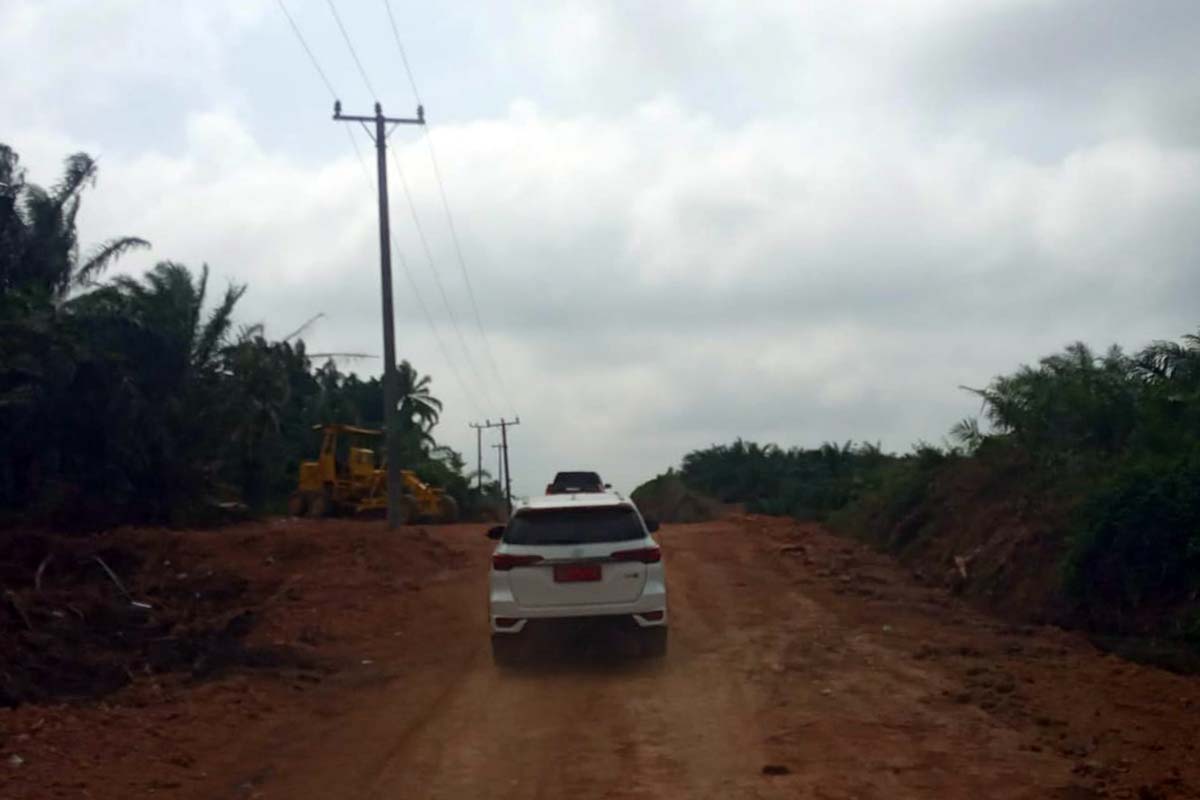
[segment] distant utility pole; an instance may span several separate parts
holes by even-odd
[[[482,432],[485,426],[475,423],[469,423],[469,427],[475,429],[477,434],[477,490],[482,497]]]
[[[337,121],[361,123],[370,137],[372,132],[366,123],[374,122],[374,140],[377,152],[379,226],[384,350],[384,374],[383,378],[384,402],[383,417],[386,441],[387,483],[388,508],[387,524],[390,529],[400,528],[402,517],[402,484],[398,430],[396,419],[398,406],[390,238],[386,160],[386,140],[398,124],[425,125],[423,106],[418,105],[416,118],[412,119],[384,117],[380,102],[374,103],[375,116],[348,116],[342,114],[340,100],[335,101],[333,119]]]
[[[509,516],[512,512],[511,476],[509,472],[507,434],[507,427],[520,425],[520,420],[517,416],[514,420],[506,420],[502,418],[496,424],[487,419],[483,425],[471,424],[478,429],[500,427],[502,436],[501,453],[503,460],[503,479]]]
[[[497,451],[497,465],[498,469],[497,474],[497,484],[502,486],[504,478],[503,451],[503,445],[499,444],[495,444],[490,446]]]

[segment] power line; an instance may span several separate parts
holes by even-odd
[[[430,131],[426,131],[426,139],[435,176],[457,259],[467,290],[477,328],[484,345],[485,354],[506,402],[511,410],[515,408],[502,375],[497,366],[481,317],[463,254],[454,219],[448,201],[441,173],[436,156]]]
[[[337,100],[337,94],[332,84],[283,1],[277,0],[277,4],[287,20],[295,36],[308,57],[310,62],[328,91],[332,100]],[[362,169],[369,180],[370,174],[360,149],[350,129],[346,127],[346,133]]]
[[[427,122],[425,139],[458,264],[466,287],[474,318],[484,347],[486,358],[503,396],[510,409],[515,409],[502,374],[498,368],[483,323],[465,260],[453,215],[449,203],[432,136],[432,128]],[[409,82],[417,102],[421,104],[420,94],[403,45],[395,18],[390,5],[390,0],[384,0],[394,38]]]
[[[277,0],[277,4],[287,20],[293,32],[301,45],[307,54],[313,66],[332,97],[336,99],[336,92],[326,74],[320,65],[315,55],[309,46],[291,15],[284,4],[283,0]]]
[[[467,400],[474,409],[477,415],[482,415],[481,407],[467,386],[462,376],[450,355],[431,314],[419,290],[407,260],[399,249],[393,243],[393,251],[400,262],[424,318],[429,327],[438,348],[442,356]]]
[[[390,247],[401,263],[410,284],[417,296],[419,305],[429,324],[439,347],[455,375],[456,379],[470,403],[478,409],[478,405],[453,361],[449,357],[449,352],[435,326],[428,308],[417,289],[417,285],[408,263],[394,243]],[[349,35],[332,0],[327,0],[328,5],[357,67],[364,84],[374,96],[376,93]],[[479,373],[472,360],[457,322],[449,303],[438,273],[433,269],[439,292],[446,307],[451,322],[461,346],[469,368],[483,388],[486,396],[486,387],[478,377]],[[400,176],[409,205],[414,208],[406,180],[393,152],[393,162]],[[428,253],[428,247],[418,223],[422,244]]]
[[[391,249],[403,267],[413,294],[441,354],[468,402],[478,415],[482,415],[481,407],[463,379],[442,338],[416,283],[407,261],[393,242]],[[282,0],[277,0],[277,4],[287,21],[295,37],[308,57],[312,66],[333,99],[337,100],[337,93],[310,46]],[[351,127],[345,126],[345,130],[367,182],[373,187],[374,183]]]
[[[452,327],[465,357],[468,367],[482,391],[485,402],[489,401],[487,386],[475,365],[438,271],[422,225],[420,221],[407,179],[394,149],[390,153],[392,157],[393,166],[398,175],[420,243]]]
[[[364,82],[374,99],[378,100],[379,95],[374,89],[353,45],[348,33],[334,4],[333,0],[326,0],[337,25],[340,30],[343,37]]]
[[[418,104],[422,103],[412,71],[410,67],[394,15],[390,5],[390,0],[384,0],[384,4],[388,15],[395,41],[397,45],[408,80]]]
[[[446,292],[417,212],[405,174],[393,150],[392,155],[393,164],[400,179],[417,234],[445,308],[470,370],[483,392],[485,401],[488,401],[487,385],[476,367]],[[389,0],[383,0],[396,44],[409,82],[418,104],[422,105],[419,92],[400,36],[397,23]],[[467,286],[477,325],[482,336],[483,331],[471,286],[468,278]],[[444,189],[441,185],[441,178],[435,158],[434,167],[444,206],[446,202]],[[494,373],[496,371],[487,340],[483,337],[485,352]],[[501,379],[501,391],[509,405],[513,406]],[[460,249],[458,255],[461,264],[462,259]],[[452,235],[456,236],[456,232],[452,230]]]
[[[367,165],[352,131],[349,127],[345,127],[344,129],[353,148],[361,168],[369,184],[373,186],[374,183]]]

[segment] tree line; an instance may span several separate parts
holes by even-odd
[[[97,163],[85,153],[68,157],[60,181],[47,189],[28,180],[15,150],[0,143],[0,521],[34,520],[74,527],[99,527],[120,522],[200,522],[233,501],[257,510],[279,509],[294,486],[300,461],[316,455],[315,425],[333,421],[381,428],[382,390],[380,379],[341,372],[332,360],[314,364],[301,339],[270,340],[261,325],[237,324],[234,311],[248,287],[234,284],[213,292],[207,265],[195,270],[177,262],[161,261],[140,277],[121,276],[103,280],[105,270],[124,254],[150,246],[138,236],[117,236],[85,250],[78,241],[77,220],[85,190],[97,181]],[[481,496],[464,472],[463,458],[433,437],[443,404],[431,392],[431,379],[403,360],[398,366],[401,398],[399,434],[406,466],[451,493],[468,513],[496,500],[499,488],[489,479]]]
[[[958,421],[941,444],[919,443],[906,454],[883,453],[877,445],[847,443],[788,449],[739,440],[694,451],[684,456],[679,474],[687,486],[723,501],[744,503],[749,511],[824,520],[895,551],[903,551],[938,529],[937,515],[951,512],[930,499],[969,469],[983,487],[972,502],[993,498],[1055,514],[1060,588],[1081,620],[1097,629],[1126,633],[1148,631],[1200,645],[1200,331],[1174,340],[1156,341],[1131,354],[1115,346],[1099,354],[1080,342],[995,379],[983,388],[963,388],[981,400],[981,417]]]

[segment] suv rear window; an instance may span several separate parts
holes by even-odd
[[[530,545],[584,544],[629,541],[643,538],[645,533],[634,510],[627,506],[533,510],[519,513],[511,519],[503,536],[504,541],[511,544]]]

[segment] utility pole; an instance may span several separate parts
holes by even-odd
[[[477,490],[482,497],[482,432],[485,426],[475,423],[469,423],[469,427],[475,429],[477,434]]]
[[[506,502],[509,517],[511,517],[513,509],[511,487],[511,476],[508,453],[509,453],[507,439],[507,428],[509,424],[518,424],[516,423],[509,423],[502,419],[500,424],[502,436],[502,449],[504,461]]]
[[[520,425],[520,420],[517,416],[514,420],[506,420],[502,418],[496,423],[492,423],[488,419],[482,426],[472,425],[472,427],[485,428],[500,427],[502,437],[501,452],[503,460],[503,478],[509,516],[512,512],[511,477],[509,471],[507,437],[507,427]]]
[[[380,102],[375,103],[373,116],[350,116],[342,114],[340,99],[334,105],[333,119],[337,121],[361,123],[370,137],[372,132],[366,123],[374,121],[374,140],[377,152],[379,231],[380,245],[384,356],[383,394],[384,398],[383,420],[386,440],[387,486],[388,505],[387,528],[394,529],[401,526],[402,484],[398,430],[396,418],[398,407],[389,216],[386,159],[386,144],[388,136],[400,124],[425,125],[423,106],[418,105],[416,118],[412,119],[384,117]]]
[[[502,487],[504,478],[503,451],[503,445],[499,444],[495,444],[490,446],[497,451],[497,465],[498,469],[497,474],[497,485]]]

